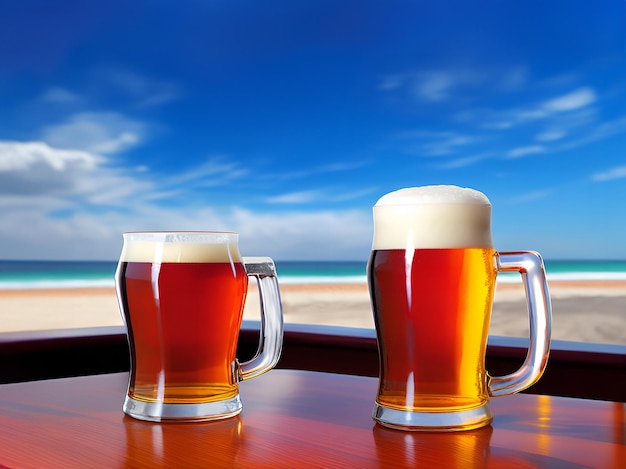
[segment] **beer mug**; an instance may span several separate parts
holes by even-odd
[[[131,358],[130,379],[123,409],[126,414],[137,419],[153,421],[198,421],[222,419],[238,415],[242,409],[238,386],[239,381],[255,377],[273,368],[279,360],[282,346],[283,320],[279,288],[273,261],[269,258],[241,258],[238,247],[238,234],[214,232],[124,233],[124,243],[116,273],[116,287],[119,305],[126,326]],[[262,317],[259,347],[255,358],[240,364],[235,357],[238,338],[248,286],[248,277],[255,277],[259,287]]]
[[[478,191],[452,186],[427,186],[400,190],[381,197],[373,208],[374,222],[373,248],[368,263],[367,274],[379,350],[380,368],[379,385],[373,413],[374,420],[387,427],[407,430],[450,431],[477,428],[488,424],[494,419],[487,405],[490,397],[516,393],[530,386],[539,379],[545,368],[549,352],[551,325],[551,307],[542,258],[538,253],[529,251],[502,253],[493,249],[491,231],[491,205],[487,197]],[[520,369],[506,376],[490,377],[485,369],[486,346],[497,272],[518,271],[525,286],[530,323],[530,343],[526,358]]]

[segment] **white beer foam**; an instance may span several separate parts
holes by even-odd
[[[474,189],[450,185],[433,185],[408,188],[401,189],[384,195],[377,201],[376,206],[385,205],[409,205],[435,203],[454,203],[471,204],[473,203],[491,205],[489,199],[482,193]]]
[[[238,249],[238,235],[234,233],[200,232],[180,232],[176,233],[124,233],[124,244],[120,258],[122,262],[176,263],[191,263],[202,262],[206,263],[237,262],[243,261]]]
[[[491,216],[491,205],[488,198],[480,192],[473,189],[441,185],[443,186],[426,186],[402,189],[382,196],[374,206],[374,233],[372,249],[376,250],[389,249],[412,249],[493,247],[490,222]]]

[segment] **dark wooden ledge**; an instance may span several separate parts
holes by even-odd
[[[124,327],[23,332],[0,334],[0,383],[4,383],[126,371],[129,367],[129,357]],[[530,393],[626,402],[626,385],[622,379],[626,374],[626,346],[557,341],[553,341],[548,367],[542,379],[526,391]],[[277,367],[331,372],[367,376],[378,376],[377,345],[374,330],[336,327],[286,324],[285,329],[283,355]],[[527,341],[515,338],[490,337],[487,353],[487,368],[493,376],[510,373],[519,367],[525,357]],[[238,355],[242,361],[248,358],[255,352],[258,341],[258,322],[245,321],[240,335]]]

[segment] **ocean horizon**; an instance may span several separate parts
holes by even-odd
[[[64,261],[0,260],[0,290],[29,289],[51,289],[101,287],[113,287],[115,270],[117,266],[117,261]],[[275,261],[280,284],[366,283],[366,261]],[[549,280],[626,280],[626,260],[544,260],[547,274]],[[519,282],[519,274],[506,273],[498,275],[498,281],[506,283]]]

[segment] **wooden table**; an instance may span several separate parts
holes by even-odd
[[[491,426],[468,432],[440,434],[395,431],[377,426],[370,417],[377,384],[377,379],[306,371],[274,370],[258,378],[240,384],[244,410],[239,417],[216,423],[178,423],[158,424],[138,421],[123,415],[121,409],[127,382],[127,373],[122,373],[2,385],[0,389],[0,467],[27,468],[209,467],[366,468],[370,467],[487,468],[626,468],[626,404],[598,401],[530,395],[518,395],[493,399],[490,404],[496,418]]]

